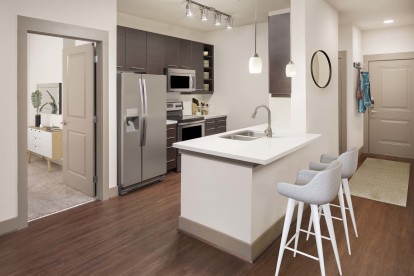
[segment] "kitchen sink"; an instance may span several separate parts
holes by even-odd
[[[245,131],[242,131],[234,133],[228,135],[220,136],[219,137],[227,139],[238,140],[245,141],[249,141],[257,139],[266,136],[265,133],[252,131],[248,130],[243,130]]]

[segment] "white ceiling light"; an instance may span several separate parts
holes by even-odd
[[[208,19],[208,11],[207,9],[203,7],[202,9],[201,7],[201,20],[203,21],[207,21]]]
[[[262,61],[258,54],[257,53],[256,48],[256,44],[257,38],[256,40],[257,24],[257,0],[255,0],[255,51],[254,55],[250,58],[249,63],[249,72],[252,74],[260,74],[262,70]]]
[[[221,24],[221,14],[216,12],[214,16],[214,25],[216,26],[220,26]]]
[[[191,8],[191,1],[187,1],[186,8],[186,16],[193,16],[193,14]]]
[[[228,29],[232,29],[233,25],[233,21],[232,17],[227,17],[226,20],[226,28]]]
[[[385,24],[389,24],[394,23],[394,20],[392,19],[387,19],[389,20],[384,20],[383,23]]]

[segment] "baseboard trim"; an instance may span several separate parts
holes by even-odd
[[[108,193],[108,199],[111,198],[118,197],[118,186],[113,187],[109,188]]]
[[[252,263],[281,235],[283,227],[284,216],[277,221],[270,227],[259,237],[251,244],[245,242],[211,228],[198,223],[184,217],[180,216],[179,221],[178,230],[182,232],[198,239],[225,252],[235,256],[247,262]]]
[[[1,222],[0,223],[0,236],[2,236],[18,230],[19,230],[17,217]]]

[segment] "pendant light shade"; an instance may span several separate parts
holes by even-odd
[[[295,65],[291,60],[286,66],[285,72],[287,77],[292,77],[296,76],[296,69]]]
[[[257,55],[256,46],[257,38],[256,40],[257,34],[257,0],[255,0],[255,51],[254,55],[250,58],[249,63],[249,72],[252,74],[257,74],[261,73],[262,69],[262,61],[258,54]]]
[[[257,53],[255,53],[253,57],[250,58],[249,63],[249,72],[252,74],[260,74],[262,70],[262,61],[260,57],[259,57]]]

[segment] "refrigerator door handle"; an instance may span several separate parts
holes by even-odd
[[[144,146],[146,145],[147,127],[147,118],[148,114],[147,109],[148,108],[147,101],[147,90],[146,83],[145,79],[141,80],[143,81],[144,106],[143,124],[143,129],[142,146]]]
[[[139,78],[139,89],[141,102],[140,123],[141,128],[140,135],[140,145],[141,147],[145,145],[144,142],[145,124],[145,107],[144,103],[145,101],[143,85],[141,78]]]

